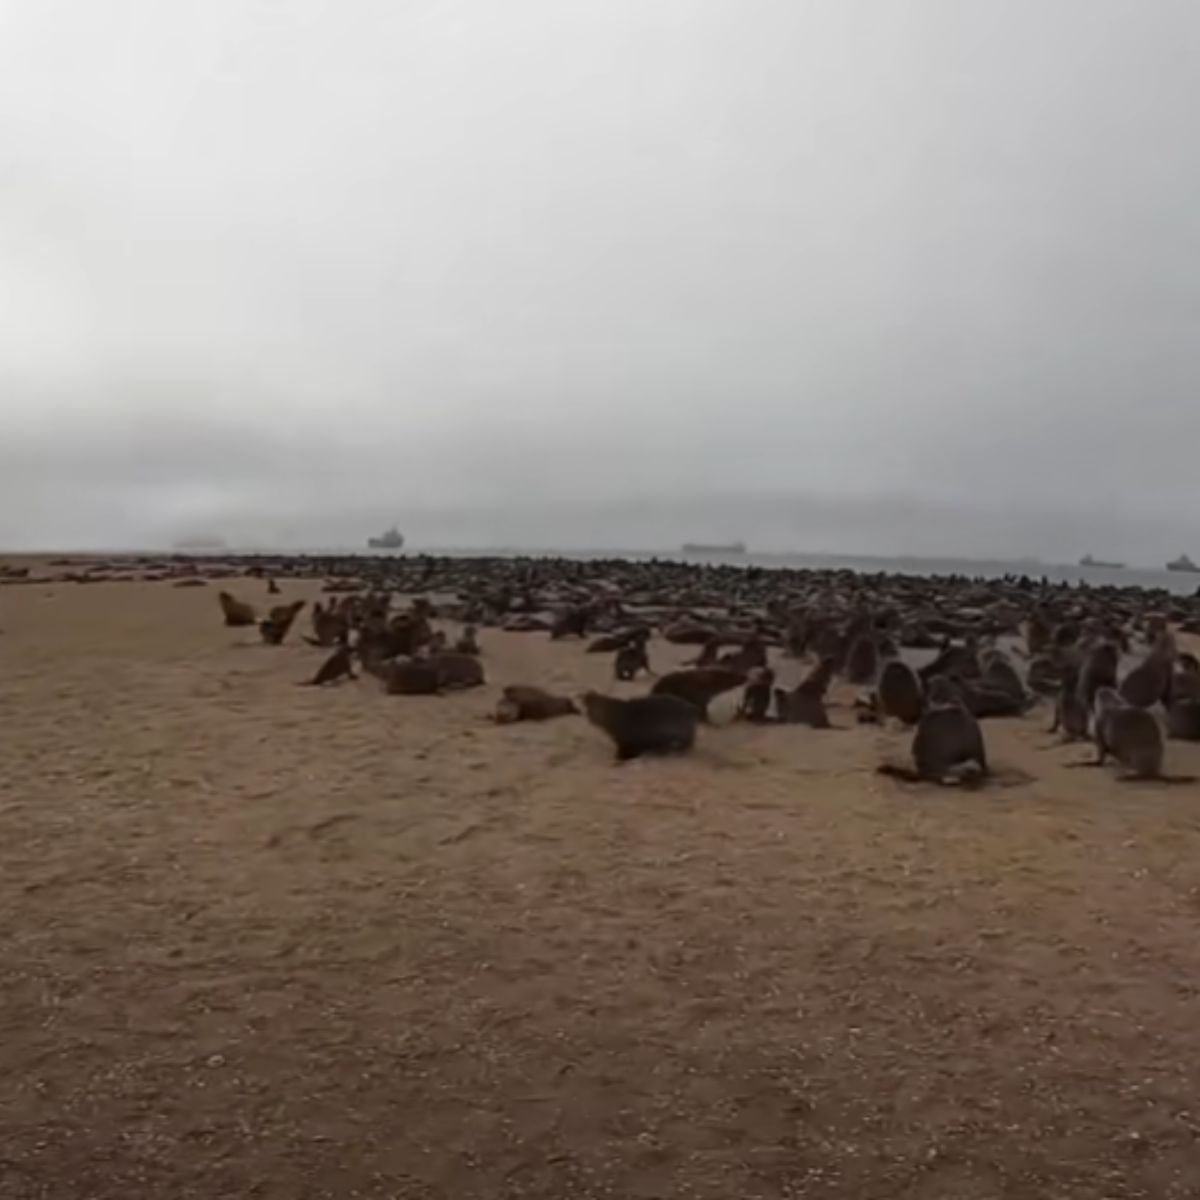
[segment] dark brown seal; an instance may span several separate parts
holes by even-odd
[[[583,699],[589,722],[605,731],[614,743],[618,761],[623,761],[649,753],[679,753],[689,751],[694,744],[699,716],[694,705],[674,695],[656,694],[622,701],[590,690]]]
[[[908,726],[914,726],[919,722],[923,708],[922,688],[916,672],[906,663],[898,659],[892,659],[883,665],[876,691],[878,711],[882,717],[893,717]]]
[[[320,686],[347,678],[354,681],[357,677],[353,671],[351,652],[348,646],[339,646],[324,662],[311,680],[301,681],[301,686]]]
[[[745,686],[737,714],[739,718],[757,723],[766,723],[770,718],[770,709],[773,696],[775,673],[769,667],[761,667],[751,672]]]
[[[1054,720],[1049,730],[1050,733],[1060,732],[1064,741],[1083,740],[1088,737],[1090,720],[1090,707],[1084,702],[1078,671],[1072,668],[1064,673],[1056,700]]]
[[[441,687],[448,689],[464,689],[484,685],[485,679],[482,665],[475,656],[446,652],[430,655],[425,661],[437,673]]]
[[[270,645],[281,645],[292,626],[296,617],[305,604],[304,600],[298,600],[289,605],[277,606],[271,609],[269,616],[259,623],[260,634],[264,643]]]
[[[651,691],[651,695],[668,695],[680,698],[693,706],[702,720],[708,720],[708,706],[713,698],[738,686],[745,682],[746,674],[742,671],[714,667],[693,669],[668,673],[656,681]]]
[[[407,659],[382,664],[379,673],[383,679],[386,693],[393,695],[426,695],[439,693],[441,686],[440,674],[425,660]]]
[[[1165,776],[1162,770],[1165,753],[1165,745],[1162,731],[1156,719],[1146,708],[1128,702],[1114,689],[1108,687],[1098,690],[1093,720],[1093,731],[1097,752],[1097,759],[1089,765],[1102,766],[1110,755],[1123,768],[1122,779],[1152,779],[1178,783],[1194,781],[1194,776]]]
[[[1119,653],[1117,646],[1111,642],[1106,641],[1098,644],[1089,650],[1078,673],[1077,689],[1080,700],[1089,714],[1094,706],[1096,693],[1103,687],[1117,688]]]
[[[878,769],[882,773],[913,781],[944,782],[951,773],[966,765],[975,765],[981,777],[989,774],[982,732],[977,720],[960,704],[935,704],[927,709],[919,721],[912,743],[911,751],[915,770],[886,763]]]
[[[635,679],[639,671],[651,672],[645,640],[639,639],[628,643],[617,650],[614,660],[614,675],[617,680],[628,681]]]
[[[1120,683],[1119,694],[1125,703],[1141,708],[1148,708],[1168,697],[1174,668],[1175,648],[1174,641],[1169,633],[1162,633],[1158,638],[1153,648],[1140,665],[1131,670]]]
[[[218,597],[224,617],[225,625],[231,627],[246,627],[254,625],[256,621],[256,615],[252,606],[244,602],[238,601],[229,592],[220,591]]]
[[[867,685],[874,682],[878,671],[879,661],[878,647],[875,639],[872,635],[864,633],[856,637],[847,650],[844,671],[847,682],[858,685]]]
[[[1185,698],[1173,700],[1167,710],[1167,724],[1169,737],[1177,740],[1200,741],[1200,699]]]

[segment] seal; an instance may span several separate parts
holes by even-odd
[[[1167,720],[1168,734],[1172,739],[1190,741],[1200,741],[1200,699],[1192,698],[1174,699],[1167,710]]]
[[[624,761],[650,753],[682,753],[690,750],[694,744],[699,716],[694,705],[674,695],[658,693],[625,701],[589,690],[584,697],[584,706],[589,722],[604,731],[615,744],[617,761]]]
[[[915,770],[891,764],[883,764],[878,769],[879,773],[911,781],[923,781],[943,784],[951,773],[966,765],[976,766],[981,778],[988,775],[988,767],[982,732],[977,720],[960,703],[931,703],[920,719],[912,743],[911,752]]]
[[[713,667],[685,670],[668,673],[656,681],[651,690],[651,695],[668,695],[677,697],[692,705],[701,720],[708,721],[708,705],[715,697],[744,683],[746,679],[746,672],[724,668]]]
[[[321,686],[347,678],[351,680],[358,679],[353,670],[351,652],[348,646],[344,645],[338,647],[324,662],[311,680],[300,681],[300,686]]]
[[[497,723],[509,723],[519,721],[541,721],[560,716],[576,714],[580,711],[574,701],[567,697],[556,695],[538,687],[523,685],[508,685],[504,689],[493,718]]]
[[[879,657],[878,646],[873,636],[864,633],[855,638],[847,650],[844,671],[847,681],[856,685],[867,685],[874,682],[878,671]]]
[[[305,606],[305,601],[299,600],[289,605],[275,607],[270,610],[270,614],[258,624],[263,643],[270,645],[281,645],[291,628],[298,613]]]
[[[1089,734],[1090,708],[1084,700],[1079,678],[1080,672],[1073,667],[1064,672],[1056,699],[1054,719],[1048,732],[1053,733],[1060,732],[1064,741],[1086,740]]]
[[[1175,651],[1174,639],[1168,632],[1162,632],[1153,647],[1142,663],[1132,669],[1121,682],[1119,689],[1120,698],[1126,703],[1141,708],[1148,708],[1161,701],[1169,695],[1174,665]]]
[[[1162,770],[1165,748],[1162,730],[1148,708],[1129,703],[1114,689],[1106,687],[1097,691],[1093,721],[1093,731],[1097,754],[1096,761],[1077,765],[1103,766],[1110,755],[1122,768],[1121,779],[1156,780],[1173,783],[1194,782],[1195,776],[1166,776]]]
[[[1088,652],[1078,673],[1077,687],[1080,700],[1089,714],[1092,710],[1097,692],[1104,687],[1116,688],[1117,684],[1119,653],[1117,646],[1113,642],[1105,641],[1092,647]]]
[[[744,689],[737,713],[738,718],[757,723],[764,723],[770,720],[770,707],[772,702],[775,673],[768,667],[759,667],[751,672]]]
[[[427,661],[411,659],[380,664],[380,672],[383,679],[385,692],[390,695],[427,695],[439,693],[441,687],[441,680],[439,674]]]
[[[636,678],[637,672],[642,671],[651,674],[645,639],[639,639],[626,644],[617,650],[614,660],[614,674],[616,679],[622,681],[630,681]]]
[[[892,659],[885,663],[881,672],[876,690],[878,712],[884,717],[893,717],[907,726],[915,726],[919,721],[924,707],[921,684],[916,672],[906,663],[898,659]]]
[[[229,627],[244,627],[253,626],[256,622],[255,611],[251,605],[237,600],[228,591],[219,591],[218,597],[223,614],[225,625]]]
[[[451,689],[466,689],[483,685],[485,681],[483,668],[477,657],[449,652],[442,652],[428,656],[424,661],[437,674],[440,688]]]

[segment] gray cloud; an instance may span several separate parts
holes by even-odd
[[[0,10],[0,546],[161,544],[202,530],[249,541],[352,541],[396,518],[418,543],[655,547],[692,537],[740,537],[769,548],[1075,555],[1086,549],[1148,561],[1192,548],[1200,383],[1197,351],[1200,150],[1189,128],[1200,94],[1189,51],[1200,39],[1200,13],[1188,1],[1064,0],[983,6],[946,2],[619,0],[603,5],[435,0],[410,5],[226,0],[186,7],[145,0],[45,0]]]

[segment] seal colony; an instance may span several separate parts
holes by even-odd
[[[325,598],[313,605],[307,644],[335,652],[311,679],[315,684],[353,680],[355,661],[391,695],[423,696],[487,686],[486,653],[479,632],[494,629],[563,641],[585,655],[611,655],[611,687],[565,698],[522,678],[494,680],[502,690],[491,715],[497,725],[580,714],[612,741],[621,761],[648,753],[689,751],[734,719],[762,726],[804,725],[820,732],[840,727],[829,715],[832,683],[867,689],[852,705],[860,723],[913,730],[912,768],[884,762],[882,772],[911,781],[939,784],[949,779],[986,780],[990,774],[984,721],[1027,718],[1045,704],[1060,742],[1091,740],[1121,761],[1129,735],[1139,738],[1131,777],[1169,780],[1152,737],[1195,740],[1200,733],[1200,669],[1194,656],[1178,652],[1175,630],[1198,628],[1198,599],[1131,588],[1055,585],[1020,574],[991,580],[806,570],[697,566],[671,561],[351,556],[340,558],[268,557],[239,564],[245,574],[275,582],[319,578]],[[279,647],[304,601],[277,603],[259,625],[264,643]],[[217,594],[224,623],[234,628],[255,623],[254,606],[228,589]],[[679,669],[654,674],[655,642],[698,649]],[[709,707],[723,695],[741,689],[734,711],[714,721]]]
[[[1076,745],[1047,734],[1056,702],[1097,644],[1114,646],[1116,687],[1150,656],[1164,626],[1177,640],[1169,697],[1137,711],[1186,731],[1196,703],[1194,605],[1142,595],[982,583],[623,566],[432,564],[333,573],[271,570],[279,595],[237,562],[210,563],[207,589],[161,582],[0,586],[7,791],[0,879],[9,920],[12,1017],[38,1037],[6,1039],[9,1075],[47,1084],[18,1090],[8,1154],[71,1196],[94,1193],[97,1163],[159,1194],[250,1195],[263,1181],[368,1195],[388,1172],[458,1194],[752,1195],[790,1187],[845,1198],[887,1193],[1158,1195],[1193,1178],[1194,1142],[1179,1121],[1200,1039],[1186,982],[1200,967],[1194,935],[1199,785],[1159,782],[1154,741],[1106,729],[1104,766],[1067,769],[1099,757],[1090,707]],[[690,750],[663,743],[617,765],[615,739],[582,711],[587,690],[628,704],[650,695],[655,681],[704,656],[709,670],[755,646],[744,684],[712,699]],[[922,718],[963,695],[1011,689],[1013,671],[1034,703],[1007,716],[977,717],[986,764],[913,745]],[[458,648],[473,623],[483,684],[445,688],[429,660]],[[195,1106],[156,1106],[150,1142],[127,1141],[147,1095],[186,1095],[203,1078],[200,1144]],[[822,697],[829,729],[779,719],[774,690]],[[860,603],[879,651],[875,681],[852,682],[850,642],[861,637]],[[614,658],[643,625],[652,674],[617,681]],[[73,1096],[82,1078],[102,1084],[84,1119],[61,1124],[45,1100]],[[430,691],[388,694],[362,655],[387,670],[413,664]],[[594,605],[598,629],[551,639],[558,605]],[[1161,774],[1200,773],[1200,743],[1167,739]],[[263,643],[256,623],[301,598],[307,601],[281,645]],[[366,1157],[362,1171],[324,1136],[350,1122]],[[253,625],[225,627],[219,589],[256,609]],[[311,683],[344,643],[355,673]],[[528,1118],[521,1147],[488,1114]],[[279,1097],[299,1084],[281,1141]],[[319,602],[326,646],[310,646]]]

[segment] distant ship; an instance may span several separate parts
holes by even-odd
[[[368,538],[368,547],[372,549],[397,550],[403,548],[405,539],[396,526],[392,526],[380,536]]]
[[[1125,564],[1120,562],[1100,560],[1089,554],[1085,554],[1080,560],[1079,565],[1083,567],[1089,567],[1115,569],[1125,569]]]
[[[1200,565],[1198,565],[1185,554],[1181,554],[1180,557],[1167,563],[1166,570],[1177,572],[1191,572],[1195,573],[1200,572]]]
[[[747,548],[744,542],[739,541],[734,543],[721,544],[685,543],[681,549],[684,554],[743,555],[747,553]]]

